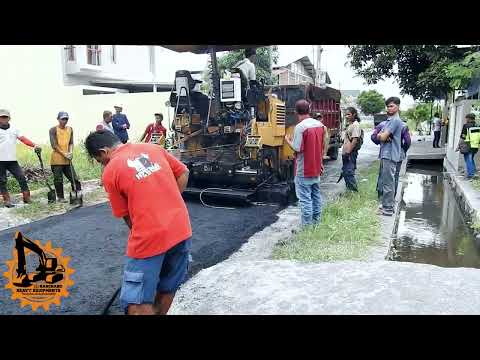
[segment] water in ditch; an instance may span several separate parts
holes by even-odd
[[[406,176],[407,181],[401,205],[397,237],[392,242],[391,260],[430,264],[445,267],[467,267],[480,268],[480,244],[476,242],[473,233],[464,219],[453,192],[443,175],[441,166],[436,165],[412,165],[408,170]]]

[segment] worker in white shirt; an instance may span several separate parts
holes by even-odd
[[[252,80],[256,80],[256,70],[255,66],[256,58],[256,50],[253,48],[249,48],[245,49],[245,58],[237,63],[234,67],[240,69],[246,78],[248,82],[248,83]]]

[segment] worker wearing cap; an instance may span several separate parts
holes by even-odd
[[[163,114],[159,113],[155,113],[155,122],[148,125],[139,141],[141,142],[159,144],[161,145],[165,143],[165,139],[167,130],[162,124],[163,118]]]
[[[16,143],[17,139],[26,145],[35,149],[35,150],[39,155],[41,152],[41,148],[36,145],[31,141],[21,134],[17,128],[10,124],[10,112],[4,109],[0,109],[0,192],[3,198],[5,207],[10,208],[14,206],[11,202],[11,199],[7,187],[7,170],[15,177],[19,184],[22,192],[24,203],[31,203],[30,194],[26,178],[23,171],[19,165],[17,160],[16,147]]]
[[[124,114],[122,114],[123,107],[121,105],[118,105],[114,106],[116,113],[112,118],[112,124],[114,131],[115,135],[120,139],[122,143],[126,144],[129,138],[127,130],[131,127],[130,126],[127,116]]]
[[[49,134],[51,146],[53,150],[52,152],[50,165],[54,176],[54,185],[59,202],[65,202],[63,184],[63,175],[65,175],[70,182],[72,187],[72,191],[75,191],[73,181],[75,181],[76,190],[81,192],[81,184],[78,179],[71,161],[73,157],[73,149],[74,145],[73,140],[73,128],[66,125],[69,119],[68,113],[61,111],[57,115],[58,126],[55,126],[50,129]],[[72,177],[72,171],[73,173],[73,180]]]

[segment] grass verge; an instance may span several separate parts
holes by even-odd
[[[52,204],[47,203],[47,191],[41,191],[32,198],[32,203],[24,206],[12,208],[13,213],[17,216],[33,221],[57,214],[63,213],[75,207],[67,203],[61,203],[57,202]],[[86,206],[109,200],[102,187],[83,194],[83,205]],[[68,188],[66,188],[66,198],[68,202]]]
[[[75,145],[74,150],[73,165],[81,181],[96,179],[100,179],[101,170],[101,166],[95,161],[90,160],[83,143]],[[32,149],[22,144],[17,144],[17,158],[21,167],[34,167],[39,168],[40,166],[38,158]],[[46,170],[50,170],[50,159],[52,151],[51,147],[46,145],[42,145],[42,159],[45,166]],[[7,187],[11,193],[16,194],[20,192],[20,188],[16,179],[12,176],[8,176],[7,181]],[[29,187],[31,191],[46,187],[45,181],[42,179],[35,181],[29,181]],[[53,187],[53,176],[50,171],[47,171],[48,177],[49,182]],[[69,181],[65,178],[64,178],[64,184]]]
[[[284,244],[280,244],[275,247],[273,253],[273,259],[296,260],[306,262],[318,262],[361,259],[368,253],[368,247],[379,241],[380,235],[380,219],[376,213],[378,204],[376,190],[376,183],[379,165],[377,161],[370,167],[357,175],[359,189],[358,193],[347,192],[323,208],[321,224],[306,229],[297,234],[292,240]]]
[[[472,185],[476,190],[480,191],[480,179],[473,179],[472,181]]]

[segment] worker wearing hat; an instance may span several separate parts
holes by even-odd
[[[10,112],[5,109],[0,109],[0,192],[3,198],[5,207],[10,208],[14,206],[11,202],[11,199],[7,187],[7,170],[15,177],[19,184],[22,192],[24,203],[31,203],[30,193],[25,175],[17,160],[16,147],[17,139],[26,145],[35,149],[36,153],[41,154],[41,148],[36,145],[24,136],[23,137],[17,128],[10,124]]]
[[[127,130],[130,128],[130,124],[126,115],[122,114],[123,106],[121,105],[116,105],[114,106],[116,113],[112,118],[112,124],[114,131],[115,135],[120,139],[122,143],[126,144],[129,138]]]
[[[69,122],[69,116],[67,112],[62,111],[57,114],[58,125],[51,128],[49,132],[50,141],[53,151],[51,157],[51,167],[54,177],[54,185],[59,202],[65,202],[63,184],[63,175],[65,175],[72,185],[72,191],[75,190],[73,181],[75,181],[76,190],[81,192],[81,184],[78,179],[71,161],[73,157],[73,149],[74,145],[73,140],[73,128],[65,125]]]

